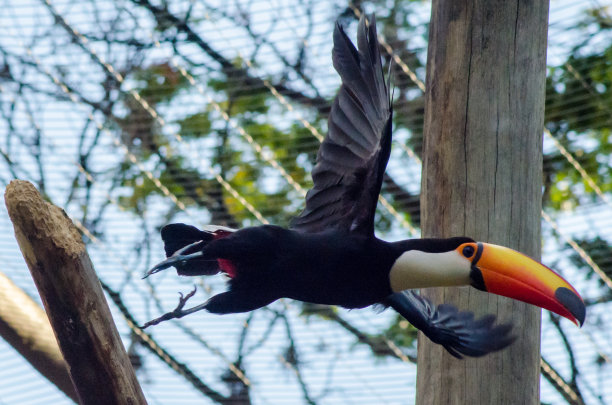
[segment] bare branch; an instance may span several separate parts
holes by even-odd
[[[261,78],[252,76],[247,69],[237,67],[229,60],[217,51],[190,27],[186,20],[180,18],[171,13],[167,8],[155,6],[147,0],[131,0],[136,4],[144,7],[151,12],[159,27],[170,26],[187,35],[187,40],[192,42],[201,48],[204,52],[221,65],[222,69],[228,77],[243,82],[245,87],[262,88],[266,88]],[[302,92],[292,89],[281,83],[274,83],[273,85],[279,93],[286,97],[301,104],[315,108],[321,113],[326,114],[330,111],[330,105],[329,101],[319,96],[308,96]]]
[[[342,317],[331,307],[323,305],[309,304],[303,304],[309,307],[308,312],[315,314],[315,313],[325,319],[333,321],[357,338],[358,342],[368,345],[374,354],[378,356],[388,356],[397,358],[402,360],[407,359],[412,363],[416,363],[416,357],[404,353],[400,354],[397,351],[384,336],[371,336],[363,332]]]
[[[232,403],[227,398],[216,391],[206,384],[192,372],[190,368],[176,359],[155,341],[151,335],[145,332],[138,325],[135,319],[131,314],[123,302],[119,294],[111,288],[107,284],[100,280],[102,287],[113,301],[124,317],[128,325],[144,346],[188,381],[197,389],[213,401],[223,405]]]
[[[541,360],[541,368],[540,366],[541,373],[546,379],[559,393],[566,400],[568,404],[573,405],[585,405],[583,400],[569,385],[553,367],[542,357]]]
[[[282,361],[295,373],[297,381],[300,386],[305,401],[311,405],[316,405],[316,403],[311,396],[307,385],[301,373],[299,357],[289,320],[284,314],[280,316],[284,322],[289,345],[284,354],[281,355]]]
[[[571,378],[568,384],[580,399],[582,401],[584,401],[583,397],[577,384],[577,378],[579,375],[579,371],[577,367],[574,355],[573,349],[565,332],[562,328],[558,316],[549,313],[549,318],[557,330],[562,340],[564,346],[568,355],[568,358],[571,371]]]

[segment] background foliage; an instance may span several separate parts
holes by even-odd
[[[150,403],[228,403],[407,403],[414,395],[415,329],[390,312],[348,311],[284,300],[250,314],[220,317],[201,313],[151,329],[155,344],[137,337],[124,320],[132,317],[140,324],[176,306],[177,292],[191,290],[194,280],[178,279],[170,272],[142,281],[139,275],[164,256],[157,230],[167,222],[210,223],[238,227],[268,222],[283,225],[302,208],[303,194],[311,186],[310,172],[339,80],[331,66],[331,32],[336,19],[347,26],[353,36],[359,12],[376,12],[380,34],[384,37],[395,88],[395,130],[392,156],[382,193],[389,206],[378,205],[377,233],[388,240],[418,235],[424,68],[430,3],[418,1],[316,1],[237,0],[232,2],[123,0],[118,2],[47,0],[36,2],[6,2],[0,11],[0,182],[4,185],[13,178],[31,179],[50,200],[63,207],[80,226],[101,279],[109,295],[116,320],[133,357]],[[607,4],[552,1],[550,16],[543,202],[544,259],[577,286],[589,303],[587,325],[580,331],[544,312],[542,401],[595,404],[612,402],[610,383],[612,271],[610,240],[612,236],[612,20]],[[43,396],[58,404],[65,400],[5,344],[0,357],[7,371],[0,371],[0,399],[7,403],[38,403]],[[36,292],[12,236],[12,226],[3,210],[0,219],[0,270],[35,297]],[[199,301],[225,288],[222,277],[197,280]],[[166,350],[171,360],[156,357],[154,346]]]

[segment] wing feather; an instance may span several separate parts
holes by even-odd
[[[511,344],[516,338],[511,332],[513,326],[509,324],[495,324],[496,317],[490,314],[476,320],[472,312],[460,312],[454,305],[442,304],[436,307],[427,299],[418,295],[413,291],[408,290],[392,294],[382,304],[393,308],[416,328],[420,330],[433,342],[441,345],[454,357],[461,358],[465,355],[473,357],[479,357],[504,348]]]
[[[390,151],[392,110],[383,72],[376,31],[375,17],[371,16],[369,27],[364,17],[360,20],[357,32],[358,51],[340,25],[336,24],[333,37],[334,45],[332,54],[333,64],[342,79],[342,84],[334,101],[328,121],[328,133],[320,147],[312,174],[314,186],[307,194],[305,210],[292,221],[292,228],[304,232],[318,232],[330,229],[374,235],[374,215],[383,177]]]

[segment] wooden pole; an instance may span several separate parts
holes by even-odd
[[[79,233],[63,210],[43,200],[31,183],[15,180],[6,187],[5,200],[9,215],[13,223],[17,240],[41,297],[70,374],[81,404],[147,404],[114,323],[99,282]]]
[[[79,401],[67,369],[66,364],[61,353],[45,312],[42,308],[4,274],[0,273],[0,336],[5,340],[16,350],[40,373],[74,401]]]
[[[542,175],[542,144],[548,12],[548,0],[433,0],[428,52],[425,115],[424,163],[422,179],[422,228],[424,237],[470,236],[477,240],[508,246],[537,259],[540,255],[540,222]],[[478,314],[495,313],[501,322],[512,322],[517,341],[506,350],[478,359],[455,360],[439,346],[419,337],[417,384],[417,404],[539,404],[539,366],[540,310],[532,306],[465,287],[422,291],[436,303],[449,302]]]

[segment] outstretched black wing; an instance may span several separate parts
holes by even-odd
[[[383,73],[374,17],[372,16],[367,27],[364,16],[360,20],[357,33],[358,51],[337,22],[334,33],[333,63],[342,80],[342,85],[333,103],[328,122],[328,133],[320,147],[312,174],[314,185],[307,195],[305,209],[292,223],[292,229],[305,232],[315,232],[330,229],[374,235],[374,215],[384,173],[389,157],[391,141],[391,121],[392,113],[389,94]]]
[[[393,308],[414,326],[421,331],[432,341],[441,345],[452,355],[458,358],[465,356],[479,357],[504,348],[511,344],[516,338],[509,333],[513,327],[509,324],[494,325],[495,315],[486,315],[476,321],[472,312],[459,312],[457,308],[448,304],[444,304],[434,307],[430,301],[409,290],[392,294],[382,304]]]

